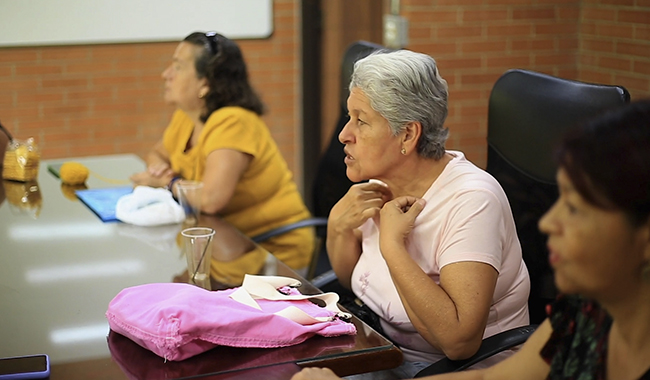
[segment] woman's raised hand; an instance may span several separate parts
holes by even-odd
[[[352,230],[358,228],[368,219],[378,216],[381,209],[384,204],[392,199],[392,191],[384,184],[373,182],[354,184],[348,191],[334,206],[330,212],[329,219],[329,223],[336,225],[338,230]]]
[[[413,229],[416,218],[424,208],[426,200],[410,196],[402,196],[385,203],[381,209],[380,214],[380,244],[389,243],[395,243],[402,244]]]

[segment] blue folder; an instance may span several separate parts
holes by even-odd
[[[115,215],[117,201],[124,195],[132,193],[134,187],[130,186],[126,186],[122,187],[116,187],[96,189],[87,189],[74,191],[81,202],[82,202],[104,222],[111,222],[118,221]]]

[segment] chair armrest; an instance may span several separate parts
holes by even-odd
[[[465,370],[471,366],[498,353],[524,343],[528,338],[536,329],[538,325],[529,325],[508,330],[494,335],[484,339],[477,353],[467,359],[454,361],[447,358],[443,358],[417,373],[416,378],[438,374]]]
[[[310,226],[314,226],[318,227],[327,225],[327,218],[323,217],[314,217],[306,219],[300,221],[279,227],[255,236],[251,238],[255,243],[259,243],[269,239],[275,236],[280,235],[298,228],[301,228]]]
[[[330,270],[317,276],[313,278],[310,282],[316,287],[322,290],[327,286],[337,281],[337,277],[334,271]]]

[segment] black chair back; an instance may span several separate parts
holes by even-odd
[[[568,129],[603,110],[629,101],[630,97],[626,89],[620,86],[592,84],[563,79],[535,72],[517,69],[508,71],[501,76],[494,85],[489,99],[487,139],[488,143],[487,170],[498,180],[508,197],[515,221],[524,259],[531,278],[531,293],[529,299],[531,323],[541,323],[545,317],[545,306],[555,298],[556,292],[546,246],[546,237],[539,232],[537,225],[540,218],[551,206],[558,197],[555,175],[557,167],[553,158],[554,145]]]

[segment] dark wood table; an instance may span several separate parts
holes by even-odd
[[[401,363],[402,355],[399,349],[357,318],[353,318],[358,335],[325,338],[316,336],[298,345],[274,349],[237,348],[221,346],[189,359],[178,362],[166,361],[126,338],[110,331],[104,314],[109,301],[123,288],[146,283],[184,281],[185,262],[178,247],[178,234],[184,226],[138,227],[121,223],[103,223],[84,205],[71,197],[68,189],[46,170],[49,162],[42,162],[37,181],[30,184],[3,182],[4,195],[0,194],[0,236],[0,357],[45,353],[50,356],[52,364],[51,379],[178,379],[199,377],[203,379],[237,379],[242,378],[287,379],[305,366],[327,366],[341,376],[396,367]],[[237,286],[245,273],[286,276],[300,279],[303,285],[300,289],[305,295],[321,292],[220,218],[205,216],[198,223],[216,229],[213,259],[219,261],[222,271],[213,282],[213,289]],[[86,183],[89,188],[123,186],[129,175],[144,168],[144,162],[132,155],[75,158],[94,173]]]

